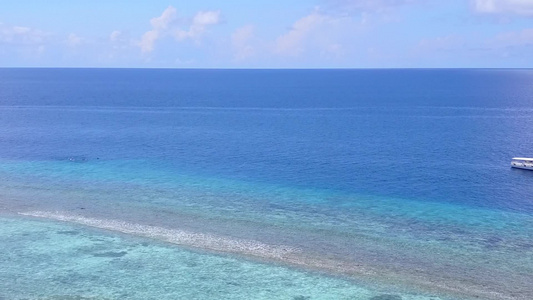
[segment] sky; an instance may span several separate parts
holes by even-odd
[[[194,1],[160,0],[94,0],[90,1],[64,0],[0,0],[0,67],[49,67],[176,68],[533,68],[533,0],[248,0],[198,0]]]

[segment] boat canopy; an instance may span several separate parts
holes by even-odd
[[[529,161],[533,161],[533,158],[527,158],[519,157],[515,157],[513,158],[512,159],[512,160],[516,160]]]

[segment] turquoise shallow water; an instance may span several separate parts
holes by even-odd
[[[366,288],[347,281],[270,265],[260,264],[224,256],[191,251],[144,239],[67,224],[8,217],[4,216],[0,218],[0,236],[3,246],[0,252],[0,299],[196,299],[289,299],[293,300],[314,299],[373,299],[437,300],[441,298],[416,295],[401,295],[391,291]]]
[[[374,286],[391,287],[404,295],[412,292],[466,300],[481,296],[487,299],[527,299],[531,291],[530,276],[533,272],[533,244],[530,239],[533,219],[526,214],[442,203],[430,203],[413,200],[363,195],[318,189],[314,190],[218,178],[212,178],[151,168],[145,161],[110,161],[98,160],[81,162],[61,161],[5,161],[0,165],[3,211],[13,214],[59,221],[143,237],[186,247],[276,264],[323,272],[336,276],[342,276]]]

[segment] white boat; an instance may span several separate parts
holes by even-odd
[[[529,158],[515,157],[516,158],[512,158],[511,167],[516,168],[524,169],[529,170],[533,170],[533,158]]]

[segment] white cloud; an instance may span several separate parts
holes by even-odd
[[[75,47],[80,45],[82,42],[82,38],[77,35],[73,33],[72,33],[68,36],[67,41],[67,45],[71,47]]]
[[[446,36],[442,36],[431,38],[422,39],[415,47],[414,50],[416,54],[433,54],[439,52],[444,52],[457,50],[465,47],[465,42],[464,38],[456,35],[448,35]]]
[[[15,26],[8,26],[0,23],[0,43],[14,44],[21,45],[32,45],[41,44],[47,41],[50,36],[50,34],[37,29],[29,28],[31,27]]]
[[[514,59],[524,64],[523,67],[531,63],[533,46],[533,28],[520,30],[503,32],[488,38],[483,35],[468,34],[458,35],[450,35],[426,39],[421,40],[412,50],[411,56],[419,63],[426,59],[431,64],[437,63],[446,60],[453,63],[463,60],[463,65],[496,66],[505,66],[502,59]],[[490,60],[490,64],[486,63]]]
[[[333,43],[328,45],[327,45],[323,51],[323,56],[331,56],[338,57],[342,56],[345,52],[344,48],[341,44],[337,43]]]
[[[2,64],[9,65],[18,66],[17,59],[22,59],[24,63],[29,63],[38,61],[47,51],[50,45],[53,45],[54,41],[52,34],[38,29],[24,26],[15,26],[8,24],[0,23],[0,52],[2,55]]]
[[[170,24],[176,20],[177,12],[175,8],[171,6],[170,6],[164,10],[161,16],[153,18],[150,20],[150,24],[151,24],[154,30],[163,30],[168,28]]]
[[[110,34],[109,39],[111,42],[115,42],[120,41],[123,34],[121,31],[117,30],[115,30]]]
[[[234,56],[235,60],[242,60],[247,58],[253,55],[255,51],[254,47],[251,45],[251,41],[254,37],[254,26],[250,25],[246,25],[246,26],[239,28],[232,34],[231,38],[232,46],[235,52]]]
[[[199,11],[194,17],[191,24],[187,30],[177,29],[175,32],[175,37],[179,40],[183,40],[188,38],[193,39],[197,39],[203,35],[203,34],[209,26],[219,24],[221,20],[220,15],[220,11]]]
[[[132,47],[136,48],[138,46],[138,42],[132,40],[127,32],[124,32],[119,30],[115,30],[110,33],[109,38],[109,45],[113,51],[117,51],[118,50],[123,51]],[[115,54],[115,53],[111,55],[112,56],[116,55]],[[147,51],[147,49],[144,50]]]
[[[288,31],[277,38],[274,42],[272,48],[273,54],[283,57],[291,57],[301,62],[307,61],[311,64],[318,60],[339,61],[344,57],[357,50],[360,46],[367,31],[367,27],[362,20],[357,20],[351,17],[327,14],[319,8],[315,8],[315,10],[294,22]],[[282,58],[284,62],[287,58]]]
[[[219,24],[221,20],[219,11],[200,11],[188,22],[183,21],[179,25],[176,8],[170,6],[158,17],[152,18],[150,22],[152,29],[143,34],[138,45],[143,53],[149,53],[154,50],[156,41],[166,36],[173,36],[176,40],[181,41],[188,39],[199,40],[211,25]],[[184,25],[189,27],[185,30],[179,27],[180,25]]]
[[[304,45],[309,35],[326,20],[326,17],[317,11],[314,12],[296,21],[293,25],[289,32],[279,37],[276,41],[274,51],[275,53],[285,55],[296,56],[304,51]]]
[[[473,0],[473,7],[476,12],[488,14],[513,14],[529,16],[533,16],[533,0]]]
[[[521,46],[527,46],[525,45],[533,46],[533,28],[527,28],[529,29],[524,29],[520,31],[506,32],[498,35],[493,39],[489,41],[489,44],[494,47],[498,47]]]
[[[37,52],[39,55],[45,52],[46,48],[45,46],[41,45],[39,47],[38,45]]]
[[[144,33],[139,44],[140,48],[143,53],[148,53],[153,51],[154,49],[155,42],[161,37],[163,32],[168,28],[171,23],[175,21],[177,13],[175,8],[171,6],[168,6],[159,17],[152,18],[150,21],[152,28],[153,29]]]
[[[485,45],[486,49],[489,49],[496,59],[501,60],[503,59],[508,60],[518,60],[522,67],[530,65],[533,60],[533,28],[522,29],[522,30],[503,32],[486,41]]]
[[[397,7],[402,5],[420,3],[427,1],[425,0],[326,0],[326,3],[331,7],[343,10],[344,12],[352,10],[363,11],[384,11],[394,7]]]
[[[142,36],[141,41],[139,44],[143,53],[148,53],[153,51],[154,49],[154,45],[160,35],[158,30],[152,30],[147,32]]]
[[[174,62],[177,65],[182,66],[191,65],[195,63],[194,59],[189,59],[183,60],[185,59],[176,58]]]

